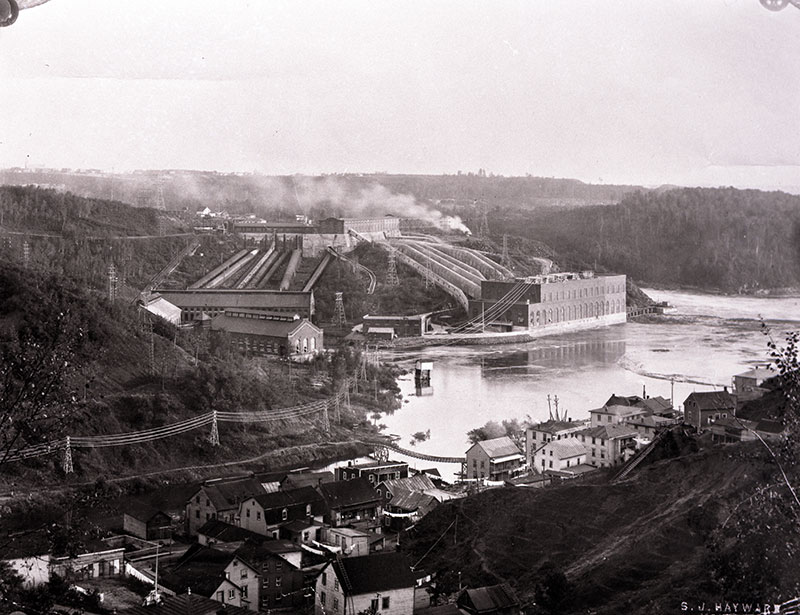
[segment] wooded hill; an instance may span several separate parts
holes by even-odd
[[[505,211],[492,222],[493,233],[521,235],[544,242],[562,256],[568,266],[592,266],[625,273],[640,283],[659,285],[690,286],[731,292],[773,288],[800,287],[800,197],[778,192],[765,192],[753,190],[685,188],[663,192],[640,192],[628,195],[617,205],[525,211]]]
[[[351,394],[352,411],[341,410],[341,424],[332,424],[330,434],[325,434],[316,416],[251,424],[226,424],[220,427],[221,446],[210,446],[208,426],[161,440],[114,447],[73,451],[75,474],[63,477],[60,451],[28,461],[3,463],[7,451],[73,436],[111,435],[162,427],[215,410],[230,412],[269,410],[294,406],[331,397],[347,376],[358,369],[359,353],[345,350],[301,367],[277,361],[247,360],[231,347],[225,335],[209,336],[208,332],[179,330],[158,320],[152,333],[129,302],[111,302],[101,293],[95,293],[52,273],[28,270],[0,259],[0,412],[11,420],[0,423],[0,483],[11,489],[24,484],[71,482],[101,477],[114,478],[179,467],[215,463],[252,457],[287,447],[313,444],[305,459],[277,458],[281,466],[294,462],[305,465],[332,452],[320,442],[352,442],[359,433],[375,434],[366,414],[396,407],[397,388],[393,369],[368,366],[368,378],[378,380],[377,393]],[[356,452],[350,443],[348,453]]]

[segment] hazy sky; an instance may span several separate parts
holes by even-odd
[[[79,168],[185,168],[272,173],[371,172],[452,173],[458,170],[580,178],[589,182],[800,187],[800,9],[768,12],[755,0],[652,0],[404,1],[290,0],[53,0],[21,13],[16,24],[0,30],[0,83],[4,102],[0,125],[0,166],[40,165]]]

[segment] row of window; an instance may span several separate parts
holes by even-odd
[[[537,326],[547,324],[554,322],[567,321],[604,315],[614,313],[618,313],[624,311],[624,302],[620,300],[600,302],[582,304],[575,306],[570,305],[539,310],[530,314],[530,325]]]
[[[605,293],[621,293],[625,291],[622,283],[603,287],[597,286],[578,289],[563,290],[552,292],[542,293],[542,301],[553,301],[573,299],[594,296],[599,296]]]

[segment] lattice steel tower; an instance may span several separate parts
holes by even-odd
[[[386,278],[386,283],[390,286],[398,286],[400,283],[397,273],[396,266],[396,261],[395,250],[391,247],[388,256],[388,264]]]
[[[118,277],[116,269],[113,263],[110,263],[108,270],[108,297],[110,302],[114,302],[117,298],[118,282]]]
[[[508,244],[508,235],[504,233],[503,238],[503,244],[501,260],[501,264],[505,267],[510,268],[511,266],[511,260],[509,255]]]
[[[335,303],[334,314],[333,319],[334,323],[342,326],[346,325],[346,319],[343,302],[343,292],[335,292]]]
[[[489,229],[488,218],[488,207],[484,202],[481,206],[481,218],[479,232],[479,236],[482,238],[488,238],[490,233]]]

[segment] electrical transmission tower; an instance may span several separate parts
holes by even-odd
[[[335,292],[335,306],[333,319],[335,324],[342,326],[346,326],[346,319],[343,302],[343,292]]]
[[[113,263],[110,263],[108,270],[108,295],[109,301],[113,303],[117,299],[118,281],[118,277],[116,269]]]
[[[510,268],[511,266],[511,260],[509,255],[508,244],[508,235],[504,233],[503,238],[503,244],[501,260],[501,264],[505,267]]]
[[[148,351],[149,355],[150,367],[151,375],[156,373],[154,341],[154,334],[153,325],[152,321],[148,319],[149,339],[149,346]]]
[[[219,446],[220,442],[216,410],[214,410],[213,415],[211,431],[209,437],[209,441],[212,446]]]
[[[64,456],[62,466],[62,468],[65,474],[69,474],[74,472],[74,469],[72,456],[70,438],[68,435],[65,442]]]
[[[490,233],[489,231],[488,216],[488,208],[485,203],[481,205],[481,218],[479,232],[479,236],[482,238],[488,238]]]
[[[30,248],[30,244],[26,238],[23,242],[23,258],[24,268],[28,268],[30,264],[30,255],[31,251]]]
[[[386,283],[390,286],[397,286],[400,284],[396,268],[396,259],[395,252],[394,248],[390,248],[388,256],[388,265],[386,279]]]

